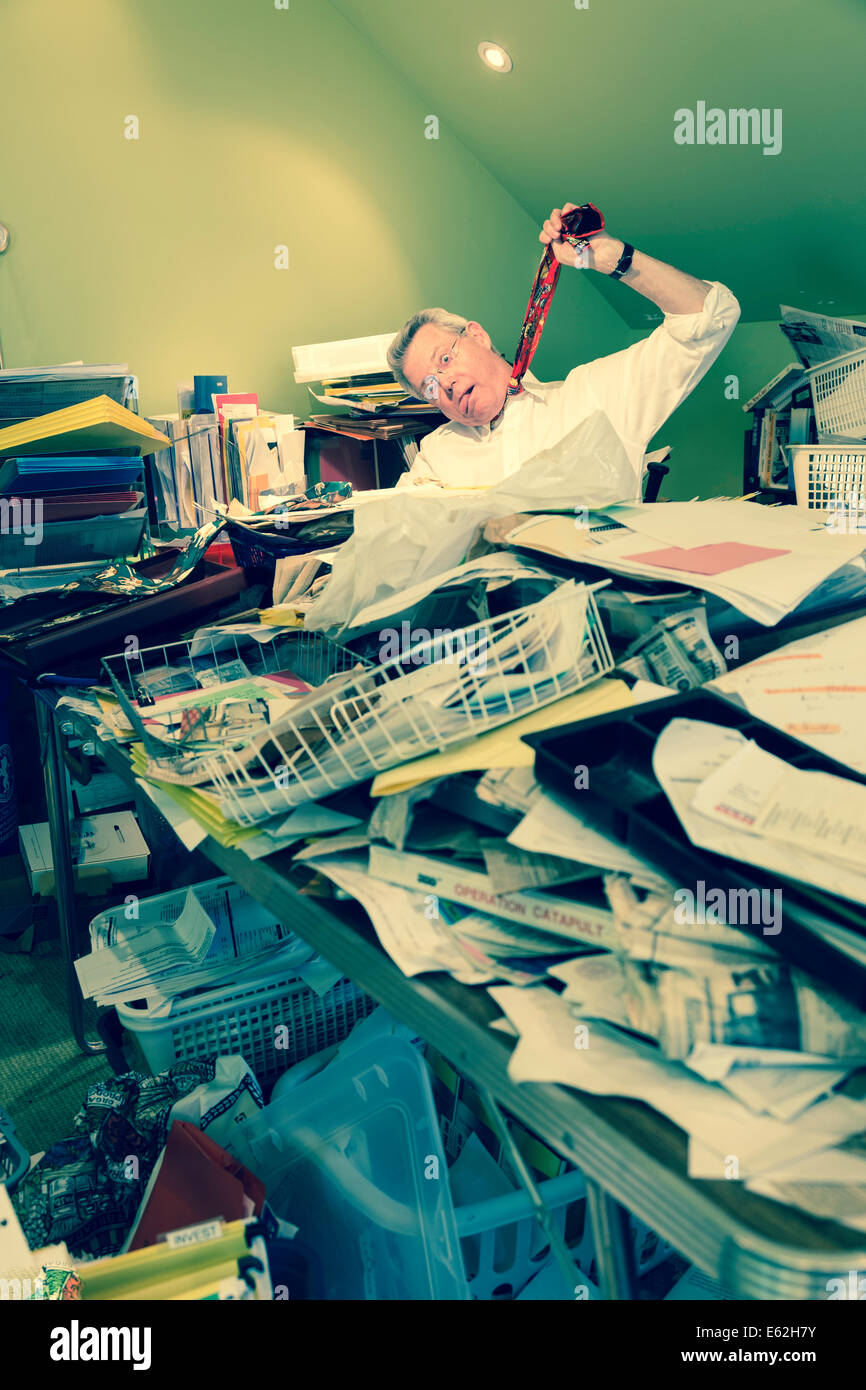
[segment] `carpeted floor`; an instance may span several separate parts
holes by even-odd
[[[20,1140],[33,1154],[74,1133],[72,1119],[80,1108],[89,1084],[113,1074],[104,1056],[83,1056],[73,1039],[67,1015],[62,963],[57,943],[52,943],[48,954],[44,945],[36,955],[0,953],[0,1105],[10,1114]],[[93,1013],[85,1014],[90,1036],[95,1037]]]

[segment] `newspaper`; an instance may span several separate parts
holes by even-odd
[[[625,968],[624,1002],[633,1029],[657,1040],[666,1058],[685,1060],[701,1044],[806,1052],[837,1060],[866,1058],[866,1017],[832,990],[817,987],[809,977],[780,960],[765,943],[723,923],[677,922],[672,903],[661,894],[650,894],[643,902],[623,877],[609,876],[604,880]],[[692,939],[683,932],[699,938],[708,927],[710,940]]]
[[[696,605],[679,613],[662,618],[650,631],[631,644],[618,668],[640,678],[654,681],[673,690],[684,690],[693,688],[726,673],[728,666],[710,637],[704,605]]]
[[[866,348],[866,323],[851,319],[823,315],[788,306],[782,305],[780,326],[800,360],[807,367],[825,362],[846,353]]]
[[[801,1050],[839,1059],[866,1057],[866,1018],[839,998],[820,994],[802,972],[792,971],[786,963],[763,963],[727,970],[720,968],[702,976],[682,970],[648,967],[655,977],[657,1038],[665,1056],[684,1060],[698,1043]]]
[[[668,1059],[656,1048],[600,1020],[576,1021],[569,1002],[545,987],[525,990],[496,986],[488,992],[519,1032],[519,1041],[508,1062],[508,1074],[514,1082],[558,1082],[592,1094],[626,1096],[650,1104],[714,1153],[738,1156],[741,1176],[759,1176],[863,1131],[866,1106],[837,1095],[820,1100],[790,1124],[766,1115],[757,1115],[718,1086],[702,1081],[679,1062]]]

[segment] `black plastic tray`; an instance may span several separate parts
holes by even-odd
[[[5,632],[15,632],[14,622],[20,629],[20,638],[0,644],[0,662],[11,668],[36,673],[55,671],[64,664],[89,656],[100,657],[122,648],[130,631],[139,636],[155,628],[166,629],[174,622],[194,619],[228,601],[248,586],[243,570],[201,560],[184,582],[161,592],[137,598],[118,597],[106,605],[106,594],[41,595],[7,609]],[[176,560],[176,552],[170,551],[141,562],[134,567],[141,574],[155,578],[166,572]],[[77,611],[77,615],[63,624],[33,636],[32,627],[52,615]]]
[[[684,717],[734,728],[767,751],[804,770],[820,770],[866,785],[866,777],[752,716],[740,704],[708,690],[697,690],[589,719],[550,731],[526,736],[525,741],[535,750],[535,774],[542,784],[571,799],[575,794],[575,767],[587,766],[590,791],[609,810],[609,832],[671,877],[678,885],[694,890],[699,880],[721,889],[782,888],[782,928],[777,935],[762,935],[760,925],[737,924],[742,931],[751,932],[788,960],[826,982],[861,1008],[866,1007],[866,969],[840,950],[815,935],[809,924],[828,923],[866,937],[866,907],[778,874],[692,845],[652,770],[652,757],[656,739],[672,718]]]

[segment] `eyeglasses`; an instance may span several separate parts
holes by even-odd
[[[437,403],[439,398],[439,390],[440,384],[438,377],[451,366],[458,356],[460,339],[466,331],[465,326],[457,336],[449,349],[440,354],[434,372],[424,377],[418,396],[429,403]]]

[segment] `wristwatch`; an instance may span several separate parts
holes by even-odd
[[[635,248],[628,243],[624,243],[623,250],[615,268],[609,273],[609,277],[619,280],[626,274],[631,267]]]

